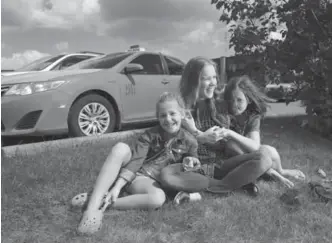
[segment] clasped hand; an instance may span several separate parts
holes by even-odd
[[[182,164],[184,171],[195,171],[201,168],[201,164],[199,160],[200,159],[198,159],[194,157],[188,156],[183,159]]]
[[[221,140],[228,140],[231,136],[231,131],[230,129],[222,128],[224,127],[220,128],[219,126],[214,126],[205,131],[202,135],[203,136],[204,136],[206,142],[209,143],[213,143],[213,144]]]
[[[204,143],[208,143],[213,144],[219,141],[220,140],[227,140],[232,136],[232,132],[230,129],[222,128],[218,126],[215,126],[210,128],[204,132],[200,135],[201,139]],[[189,111],[185,112],[185,115],[182,121],[182,126],[192,133],[197,130],[194,119]]]

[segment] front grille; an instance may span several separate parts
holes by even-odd
[[[11,85],[2,85],[1,88],[1,96],[3,96],[11,87]]]
[[[34,128],[40,116],[42,111],[41,110],[37,110],[29,113],[24,116],[21,119],[16,126],[17,131],[18,130],[29,129]]]

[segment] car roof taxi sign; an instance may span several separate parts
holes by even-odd
[[[142,47],[141,47],[138,45],[134,45],[130,46],[129,50],[126,51],[138,52],[141,51],[145,51],[146,49]]]

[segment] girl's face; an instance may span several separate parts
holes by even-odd
[[[217,76],[215,68],[213,65],[205,65],[202,70],[200,74],[199,81],[199,98],[205,99],[207,98],[211,99],[213,97],[215,89],[217,86]]]
[[[240,90],[242,89],[236,89],[232,92],[231,96],[230,105],[232,114],[235,115],[239,115],[243,113],[247,108],[248,104],[248,100],[244,93]]]
[[[177,133],[180,129],[183,116],[181,112],[181,108],[176,100],[169,100],[171,101],[166,101],[158,105],[158,119],[161,126],[167,133],[172,134]]]

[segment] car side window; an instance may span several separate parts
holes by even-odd
[[[78,55],[76,56],[71,56],[66,58],[60,62],[57,66],[52,69],[54,70],[61,70],[71,66],[82,61],[92,58],[94,56],[90,56]]]
[[[184,63],[181,61],[173,57],[168,56],[164,56],[166,62],[168,67],[169,73],[169,75],[182,75],[182,73],[184,69]]]
[[[156,54],[142,54],[130,62],[132,63],[139,64],[143,66],[143,70],[136,73],[139,74],[151,74],[153,75],[164,74],[164,70],[162,64],[160,56]]]

